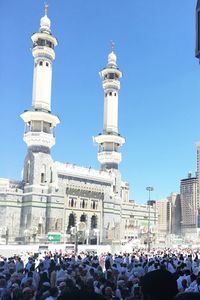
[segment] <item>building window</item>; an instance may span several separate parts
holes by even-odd
[[[76,207],[76,199],[74,198],[70,198],[69,201],[69,207]]]
[[[44,178],[44,173],[41,173],[41,183],[44,183],[44,180],[45,176]]]
[[[54,182],[53,181],[53,175],[52,168],[50,168],[50,183]]]
[[[97,216],[93,215],[91,219],[91,229],[93,229],[97,228]]]
[[[41,62],[40,60],[39,65],[42,66],[43,64],[42,60]]]
[[[87,200],[83,199],[81,199],[80,202],[80,208],[84,208],[82,209],[87,208]]]
[[[87,220],[87,216],[84,214],[82,214],[80,218],[80,222],[86,222]]]
[[[97,209],[97,202],[93,200],[91,204],[91,209]]]
[[[74,213],[71,213],[69,216],[69,218],[67,230],[69,232],[72,226],[73,228],[75,225],[75,217]]]
[[[41,175],[41,183],[47,182],[46,181],[46,166],[44,165],[42,166]]]
[[[112,92],[109,92],[109,95],[112,96]]]
[[[26,182],[29,183],[29,178],[30,180],[29,176],[30,178],[30,161],[28,161],[27,165],[27,169]]]
[[[49,65],[49,63],[47,61],[46,64],[47,68]]]

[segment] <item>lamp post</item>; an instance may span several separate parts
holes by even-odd
[[[75,227],[75,255],[77,255],[78,251],[78,235],[77,224]]]
[[[146,188],[146,189],[149,193],[149,198],[147,203],[148,207],[148,226],[147,239],[148,251],[150,251],[151,244],[150,237],[150,215],[151,199],[151,193],[154,189],[153,187],[149,186],[147,187]]]

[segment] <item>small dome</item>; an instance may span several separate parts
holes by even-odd
[[[116,68],[117,64],[116,63],[117,59],[116,55],[113,50],[108,56],[108,65],[111,66],[115,66]]]
[[[50,32],[51,21],[50,20],[46,14],[41,18],[40,23],[40,31],[43,32]]]

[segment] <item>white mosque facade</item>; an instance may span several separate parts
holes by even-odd
[[[3,178],[0,179],[0,234],[6,235],[10,242],[25,238],[38,241],[46,238],[49,232],[61,232],[66,240],[71,238],[71,230],[82,223],[84,229],[83,242],[87,241],[97,243],[112,243],[136,237],[145,233],[147,226],[147,220],[150,216],[152,224],[155,224],[156,216],[154,208],[146,205],[141,205],[129,200],[129,184],[122,180],[118,166],[121,161],[120,147],[125,143],[125,139],[118,133],[118,95],[120,88],[120,79],[122,74],[117,65],[117,59],[113,48],[109,55],[107,65],[100,73],[103,82],[104,98],[104,124],[102,133],[94,138],[98,146],[98,159],[101,166],[99,171],[91,168],[85,168],[72,164],[67,164],[54,161],[51,155],[51,147],[55,145],[55,138],[54,129],[60,122],[59,118],[51,112],[51,87],[53,62],[55,58],[55,48],[58,42],[51,32],[51,23],[45,7],[45,15],[40,19],[40,30],[31,37],[33,43],[32,52],[34,59],[34,67],[32,101],[31,109],[22,112],[21,117],[25,124],[24,140],[27,145],[27,152],[24,163],[22,182]]]

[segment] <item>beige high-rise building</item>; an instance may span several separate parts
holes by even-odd
[[[156,203],[158,211],[158,234],[161,236],[165,236],[169,234],[173,234],[178,235],[180,234],[181,210],[180,199],[180,195],[176,193],[172,193],[167,197],[165,198],[160,200]]]

